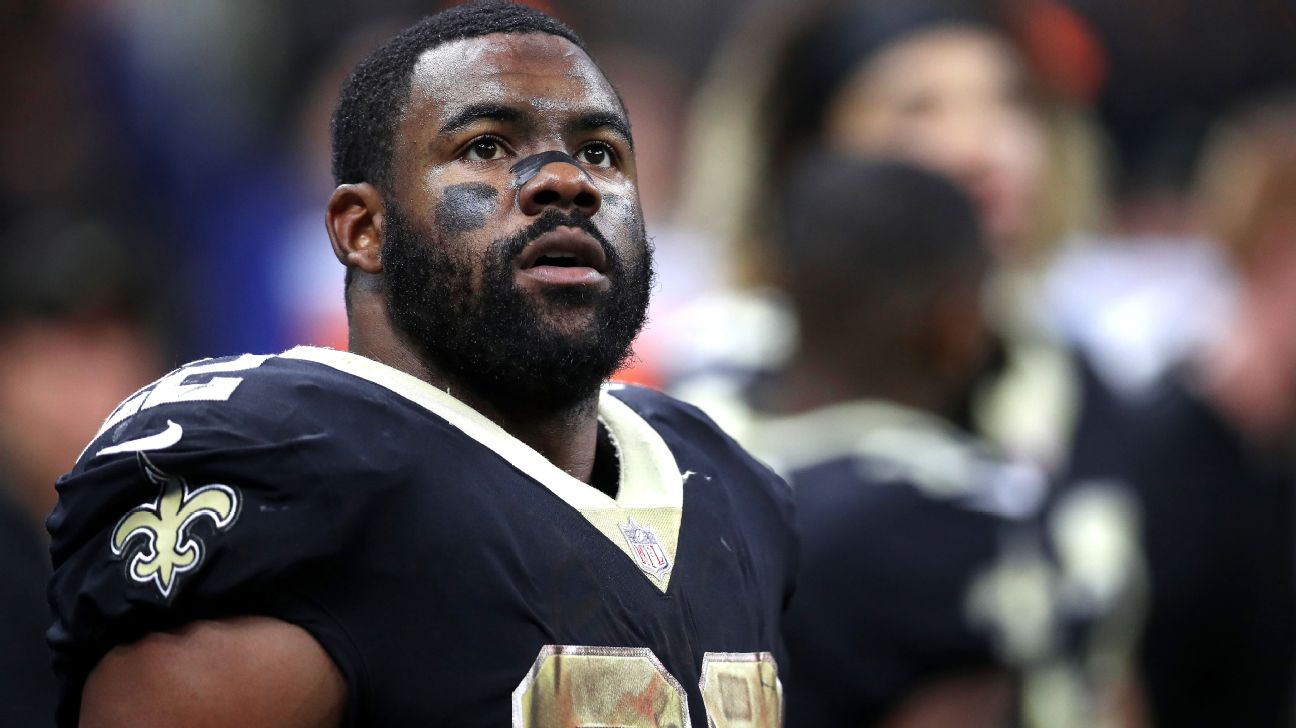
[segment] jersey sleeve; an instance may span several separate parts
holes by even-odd
[[[58,724],[76,725],[84,680],[101,657],[114,646],[197,619],[253,614],[277,617],[306,628],[330,654],[350,682],[355,662],[344,631],[330,619],[326,605],[330,568],[347,548],[362,506],[345,484],[359,482],[371,466],[363,457],[339,458],[340,440],[306,402],[316,385],[294,364],[262,355],[203,361],[177,370],[132,396],[113,413],[70,472],[58,481],[59,501],[48,522],[54,571],[48,594],[55,619],[47,635],[60,688]]]

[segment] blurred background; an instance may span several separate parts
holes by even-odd
[[[1138,473],[1167,468],[1148,462],[1131,426],[1166,378],[1182,376],[1251,460],[1263,460],[1264,504],[1246,512],[1282,517],[1262,528],[1240,516],[1229,528],[1267,533],[1255,551],[1236,550],[1199,581],[1206,593],[1232,592],[1226,573],[1258,560],[1278,565],[1231,601],[1280,600],[1267,641],[1291,641],[1293,480],[1296,407],[1296,5],[1288,0],[990,0],[954,4],[981,36],[904,0],[873,0],[873,9],[828,25],[841,3],[746,0],[631,2],[556,0],[536,3],[579,31],[630,106],[648,231],[657,244],[660,281],[649,322],[624,378],[681,392],[737,389],[791,357],[798,340],[773,242],[781,184],[795,158],[808,152],[894,157],[947,175],[976,203],[994,264],[983,298],[998,364],[957,417],[1009,455],[1047,471],[1058,489],[1106,478],[1128,483],[1145,524],[1157,523]],[[207,356],[277,351],[302,343],[345,347],[342,274],[323,229],[323,205],[330,191],[328,121],[339,84],[354,63],[381,40],[439,4],[406,0],[212,0],[9,0],[0,11],[3,104],[0,108],[0,420],[0,598],[0,692],[28,698],[0,700],[0,726],[44,725],[41,646],[44,517],[56,498],[52,484],[72,463],[115,402],[180,363]],[[1149,623],[1157,620],[1158,558],[1172,559],[1235,498],[1215,495],[1189,519],[1143,531],[1152,585]],[[1144,679],[1140,693],[1177,695],[1218,684],[1207,669],[1183,681]],[[1292,702],[1290,649],[1248,681],[1273,681],[1288,711]],[[1171,630],[1222,624],[1228,604]],[[1233,725],[1280,725],[1227,712]],[[1222,652],[1208,661],[1222,672],[1234,660]],[[1158,725],[1192,725],[1188,718],[1165,718]]]

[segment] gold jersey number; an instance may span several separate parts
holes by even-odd
[[[512,724],[514,728],[687,728],[691,726],[685,689],[648,648],[547,646],[542,649],[532,668],[512,694]],[[782,695],[774,658],[768,653],[708,653],[704,656],[700,684],[709,728],[777,728],[781,727]]]

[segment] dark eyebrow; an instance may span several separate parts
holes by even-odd
[[[523,112],[513,107],[490,103],[480,103],[469,105],[451,116],[440,128],[439,135],[449,135],[458,132],[476,122],[484,119],[510,123],[515,123],[522,119]]]
[[[632,150],[634,146],[630,126],[625,117],[619,114],[603,111],[585,112],[567,125],[570,131],[582,132],[601,129],[606,129],[621,137]]]

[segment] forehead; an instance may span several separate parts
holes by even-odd
[[[495,103],[507,105],[528,105],[541,112],[560,112],[566,110],[599,110],[621,113],[621,106],[607,79],[586,53],[567,39],[543,33],[507,34],[502,33],[451,41],[424,52],[415,64],[411,80],[410,111],[445,119],[470,104]]]

